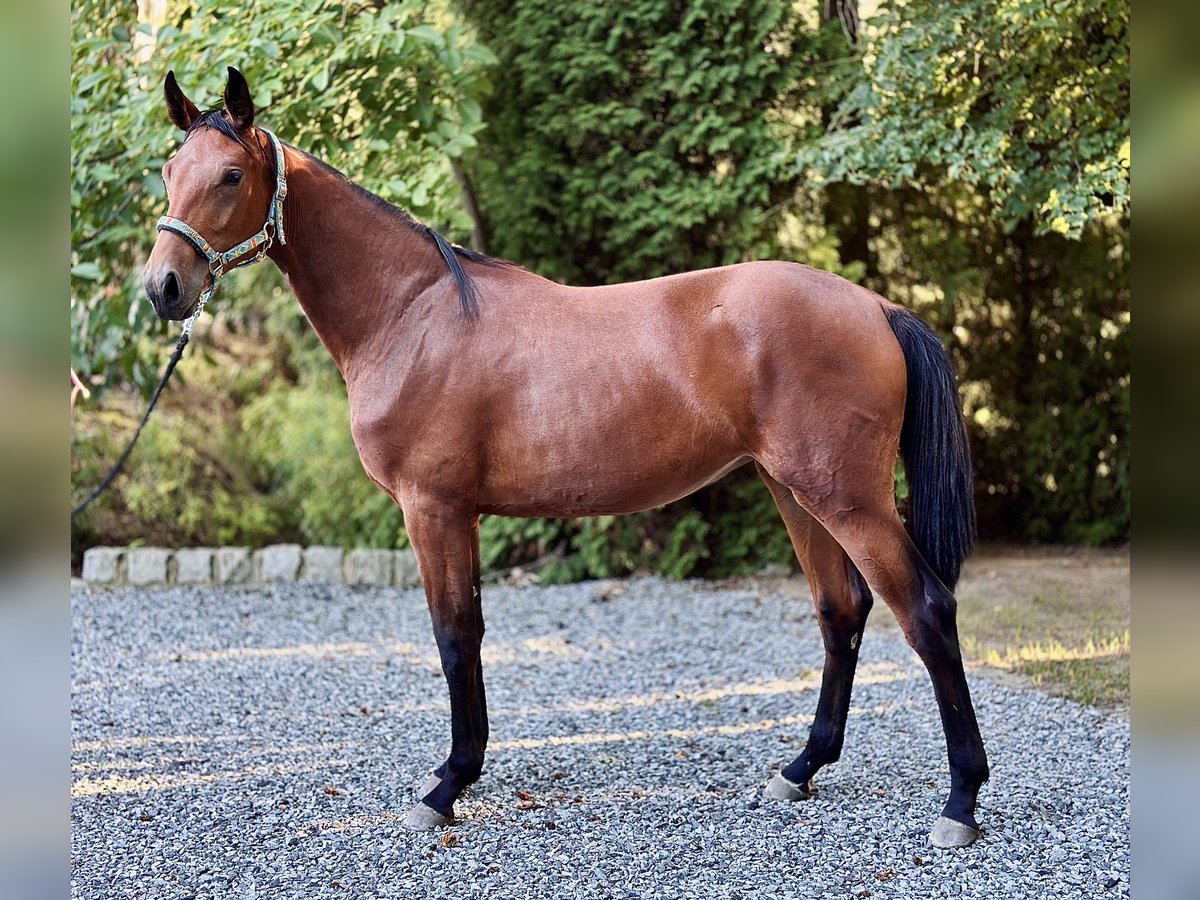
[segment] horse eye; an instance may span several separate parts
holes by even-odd
[[[224,177],[222,181],[222,185],[235,185],[239,184],[243,176],[243,172],[236,170],[230,170]]]

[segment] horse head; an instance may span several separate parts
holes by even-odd
[[[209,294],[224,271],[259,257],[238,261],[247,254],[265,250],[280,231],[283,179],[277,176],[277,167],[282,164],[282,152],[271,134],[253,125],[255,109],[245,77],[229,66],[223,106],[201,112],[180,88],[172,71],[165,78],[164,93],[170,120],[186,135],[181,146],[163,168],[162,175],[169,199],[167,215],[159,223],[159,232],[143,273],[143,286],[157,314],[163,319],[183,320],[194,314],[206,289]],[[229,253],[245,244],[245,252]]]

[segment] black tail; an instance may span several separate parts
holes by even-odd
[[[891,306],[883,310],[904,354],[907,371],[907,399],[901,434],[901,449],[909,492],[909,527],[916,546],[947,588],[954,590],[963,561],[972,548],[975,531],[972,466],[953,366],[936,334],[909,310]]]

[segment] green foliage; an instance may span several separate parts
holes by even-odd
[[[944,336],[957,361],[972,443],[981,534],[986,538],[1099,544],[1128,539],[1130,531],[1130,333],[1129,232],[1126,224],[1091,224],[1076,241],[1056,234],[1036,235],[1029,220],[1007,232],[969,191],[945,189],[938,194],[901,190],[873,208],[881,223],[874,243],[879,290],[916,310]]]
[[[72,525],[72,555],[78,557],[86,547],[99,543],[174,546],[201,545],[260,545],[289,536],[287,521],[264,488],[262,474],[248,459],[233,420],[212,409],[187,412],[161,408],[152,419],[114,488],[102,494]],[[72,481],[89,488],[102,478],[131,435],[140,413],[130,397],[107,409],[78,415],[72,449]]]
[[[994,534],[1035,540],[1098,544],[1128,539],[1130,532],[1130,300],[1128,231],[1089,227],[1077,242],[1051,235],[1039,239],[1018,229],[1022,261],[1019,282],[1007,296],[996,290],[986,321],[973,316],[970,341],[964,348],[965,375],[985,388],[974,411],[980,509]]]
[[[967,0],[950,4],[921,0],[895,0],[864,23],[864,47],[856,64],[841,67],[833,93],[840,103],[828,132],[799,155],[800,164],[817,184],[840,181],[876,182],[892,188],[910,185],[939,186],[955,182],[976,187],[993,207],[993,214],[1007,230],[1033,216],[1039,233],[1055,232],[1079,238],[1088,223],[1121,214],[1128,208],[1130,151],[1129,4],[1124,0],[1079,3],[1072,0]]]
[[[72,365],[94,383],[132,382],[144,388],[153,383],[153,360],[138,351],[142,335],[162,335],[166,329],[140,295],[140,268],[155,237],[152,223],[166,208],[160,171],[178,139],[166,116],[161,86],[167,70],[173,68],[186,92],[201,106],[219,104],[229,64],[246,74],[263,120],[284,138],[344,170],[354,180],[443,227],[461,231],[469,226],[448,161],[472,149],[482,121],[478,99],[486,87],[482,67],[493,60],[487,50],[466,38],[457,24],[435,27],[426,20],[426,4],[415,2],[351,5],[324,0],[280,0],[251,8],[231,0],[169,0],[163,23],[138,20],[138,4],[77,0],[72,9]],[[228,300],[236,283],[223,286],[223,299]]]
[[[358,547],[402,547],[408,544],[398,506],[371,481],[364,472],[351,436],[347,401],[343,387],[329,379],[315,379],[298,387],[278,382],[246,406],[241,417],[249,457],[269,475],[269,485],[274,501],[283,508],[306,543]]]
[[[496,89],[483,105],[489,128],[481,134],[475,181],[488,229],[489,249],[553,278],[583,285],[635,279],[772,255],[774,224],[763,214],[772,203],[789,197],[794,186],[786,171],[795,124],[787,121],[786,100],[804,71],[804,32],[794,7],[770,0],[678,4],[669,0],[633,0],[627,3],[469,0],[465,12],[500,59]]]
[[[588,284],[633,279],[752,258],[789,257],[844,274],[915,310],[939,331],[958,363],[975,460],[982,537],[1099,543],[1129,539],[1129,180],[1128,5],[1109,0],[1080,5],[1056,0],[896,0],[865,23],[860,47],[849,50],[836,26],[817,28],[818,8],[770,0],[553,4],[545,0],[462,0],[466,18],[498,56],[477,45],[447,9],[409,2],[340,6],[326,0],[281,0],[248,13],[230,0],[169,0],[165,23],[139,25],[134,6],[78,0],[73,11],[72,256],[73,365],[93,381],[146,387],[170,347],[136,282],[164,201],[158,174],[174,138],[160,99],[167,67],[201,106],[219,99],[227,63],[246,72],[265,124],[456,237],[472,229],[455,180],[465,172],[481,210],[488,249],[556,279]],[[283,540],[356,546],[402,546],[406,540],[399,510],[363,473],[350,437],[344,387],[302,313],[272,267],[244,271],[224,287],[214,328],[194,347],[119,485],[72,527],[74,549],[100,542],[260,544]],[[675,504],[635,516],[558,520],[483,519],[482,563],[489,571],[539,560],[544,581],[652,571],[673,577],[733,575],[795,560],[770,494],[749,466]],[[114,391],[100,410],[77,411],[72,471],[78,494],[107,470],[139,412],[127,392]]]
[[[403,547],[408,544],[399,508],[369,480],[362,468],[350,433],[346,392],[335,376],[323,373],[296,386],[276,377],[269,362],[192,357],[188,361],[189,383],[176,382],[166,394],[114,488],[105,493],[71,527],[75,555],[94,543],[151,543],[171,546],[228,544],[258,546],[284,540],[348,547]],[[132,433],[140,402],[117,391],[107,393],[105,409],[78,412],[72,451],[72,482],[90,487],[101,479]]]
[[[755,572],[770,564],[795,565],[795,559],[787,533],[769,491],[751,467],[726,478],[716,490],[720,493],[719,504],[712,517],[712,537],[706,574],[724,576]]]

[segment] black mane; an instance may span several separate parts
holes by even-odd
[[[462,260],[492,266],[513,266],[509,261],[498,259],[452,242],[429,226],[418,221],[406,211],[348,179],[344,174],[314,157],[316,163],[332,173],[344,179],[354,191],[375,206],[397,219],[434,244],[445,262],[455,282],[462,312],[470,318],[476,318],[478,314],[478,290],[473,278],[462,265]]]
[[[451,242],[432,228],[418,221],[405,211],[348,179],[342,172],[309,154],[304,155],[327,171],[345,180],[355,191],[380,209],[399,220],[435,245],[446,264],[455,283],[463,313],[474,320],[478,315],[478,290],[473,278],[462,265],[462,260],[493,266],[509,266],[513,264]],[[273,155],[264,151],[262,147],[255,148],[248,140],[245,132],[237,128],[225,114],[223,108],[217,107],[203,112],[191,123],[184,141],[201,126],[213,128],[238,143],[251,153],[257,151],[268,159],[270,167],[274,168]]]

